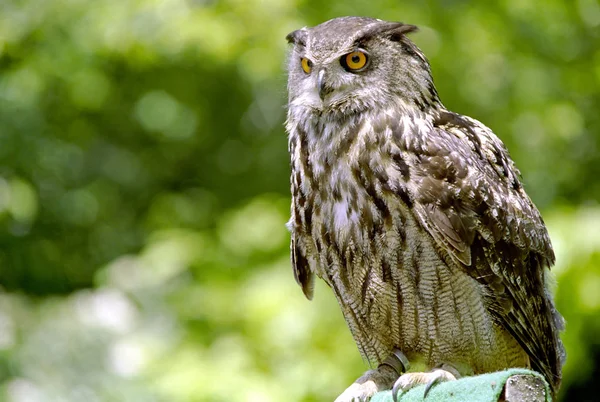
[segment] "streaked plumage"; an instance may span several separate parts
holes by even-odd
[[[345,17],[291,33],[287,39],[294,44],[289,61],[289,102],[287,125],[292,171],[291,251],[295,276],[309,300],[312,296],[314,273],[332,288],[363,357],[378,364],[397,347],[412,361],[423,361],[428,368],[444,362],[454,364],[463,374],[482,373],[513,367],[531,367],[543,373],[556,391],[559,387],[564,353],[558,334],[563,322],[545,288],[546,268],[554,264],[554,255],[544,222],[519,181],[519,173],[502,142],[489,129],[476,120],[448,111],[439,100],[425,55],[405,36],[416,27],[366,18]],[[340,57],[357,49],[363,49],[371,61],[365,70],[354,74],[340,66]],[[309,59],[313,70],[307,74],[300,65],[301,58]]]

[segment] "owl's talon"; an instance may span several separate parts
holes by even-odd
[[[424,395],[425,400],[429,392],[434,385],[440,382],[451,380],[456,380],[455,376],[448,372],[442,369],[434,369],[432,372],[434,375],[425,386]],[[451,378],[446,377],[450,376]]]
[[[424,392],[423,399],[426,399],[428,394],[430,390],[433,386],[434,385],[439,382],[439,377],[436,377],[432,379],[426,384]]]
[[[426,384],[424,392],[424,398],[426,398],[429,392],[435,384],[442,382],[456,380],[459,375],[457,371],[452,367],[447,365],[443,365],[444,368],[436,368],[429,372],[423,372],[407,373],[398,378],[392,389],[392,395],[394,402],[398,402],[398,396],[407,391],[419,385]]]
[[[402,393],[402,390],[397,381],[396,382],[392,389],[392,397],[394,402],[398,402],[398,398],[399,392]]]

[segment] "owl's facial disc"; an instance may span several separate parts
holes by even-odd
[[[329,66],[319,69],[317,77],[317,86],[320,99],[324,102],[326,96],[332,93],[337,89],[341,89],[350,81],[356,79],[350,75],[360,73],[364,71],[369,67],[370,61],[368,54],[365,49],[357,49],[342,56],[338,59],[339,66],[335,60],[329,63]],[[331,69],[331,76],[327,76],[326,70]],[[340,65],[345,72],[340,69]]]
[[[300,92],[303,99],[302,104],[311,106],[316,109],[323,111],[333,108],[337,108],[353,98],[359,97],[358,90],[364,86],[363,78],[368,72],[370,61],[365,50],[361,49],[345,52],[333,58],[313,61],[305,56],[300,57],[300,63],[299,68],[302,72],[302,78],[304,90]]]
[[[314,109],[322,111],[327,110],[333,103],[340,104],[343,98],[347,97],[347,92],[349,88],[349,83],[339,79],[341,75],[352,75],[344,70],[338,60],[318,60],[314,61],[306,56],[301,56],[298,68],[302,74],[297,75],[301,78],[301,88],[292,102],[299,105],[308,106]]]

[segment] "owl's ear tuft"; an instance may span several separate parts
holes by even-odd
[[[366,29],[362,31],[360,36],[356,42],[358,44],[367,41],[376,36],[386,38],[392,41],[400,41],[403,36],[407,34],[419,30],[416,26],[399,22],[390,22],[380,21],[379,23],[373,24]]]
[[[402,37],[407,34],[412,33],[418,31],[418,27],[414,25],[406,24],[399,23],[397,26],[387,31],[386,34],[391,41],[400,41]]]
[[[305,46],[306,42],[307,34],[307,32],[305,28],[301,28],[303,29],[296,30],[290,33],[286,36],[286,39],[288,43],[298,45]]]

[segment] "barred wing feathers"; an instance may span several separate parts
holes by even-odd
[[[559,386],[564,352],[557,333],[562,326],[562,319],[545,293],[544,270],[553,264],[555,259],[549,237],[542,218],[519,182],[519,173],[501,141],[485,126],[473,119],[444,111],[437,119],[420,150],[413,150],[419,162],[412,167],[409,188],[413,201],[413,209],[420,223],[435,240],[443,257],[452,260],[484,286],[488,301],[488,308],[496,321],[510,332],[529,355],[532,367],[545,375],[556,390]]]

